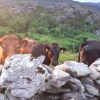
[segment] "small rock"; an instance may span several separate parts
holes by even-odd
[[[67,83],[68,79],[69,81],[70,75],[69,74],[61,70],[54,70],[52,74],[52,81],[51,79],[52,83],[51,82],[52,86],[59,88],[60,87]]]
[[[88,77],[83,78],[82,81],[81,79],[82,83],[88,84],[94,86],[94,83],[92,79]]]
[[[79,80],[75,78],[73,78],[71,77],[68,82],[68,83],[72,88],[72,90],[79,91],[85,92],[83,91],[85,91],[84,87],[80,81],[81,80]]]
[[[84,85],[87,92],[92,95],[97,96],[98,96],[99,92],[100,91],[91,85],[87,84],[86,84]]]
[[[90,72],[90,73],[89,77],[93,80],[95,80],[100,79],[100,72],[97,71],[97,66],[96,66],[93,64],[89,66]]]
[[[79,92],[68,92],[70,93],[65,93],[62,95],[62,99],[60,100],[87,100],[84,94]]]

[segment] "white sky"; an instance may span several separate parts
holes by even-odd
[[[96,2],[94,3],[100,2],[100,0],[72,0],[74,1],[85,2]]]

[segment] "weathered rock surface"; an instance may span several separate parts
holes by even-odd
[[[90,70],[89,70],[88,66],[82,63],[80,63],[73,61],[68,61],[64,63],[64,64],[59,66],[59,65],[54,68],[57,69],[61,69],[67,71],[65,72],[69,72],[72,76],[81,77],[86,76],[90,74]]]
[[[94,80],[99,79],[100,79],[100,70],[99,72],[100,64],[100,59],[97,60],[89,66],[90,72],[91,72],[90,77],[90,78]]]
[[[32,59],[31,55],[16,55],[10,59],[10,64],[9,62],[5,64],[3,71],[2,75],[1,73],[0,81],[0,85],[5,85],[5,87],[9,87],[10,90],[11,88],[11,94],[16,97],[25,98],[31,98],[40,88],[44,85],[45,81],[48,77],[48,73],[49,74],[47,69],[40,64],[42,64],[44,60],[44,56],[42,56],[36,59],[32,60]]]
[[[88,93],[92,95],[99,95],[99,90],[91,85],[87,84],[85,84],[85,88]]]
[[[68,92],[70,93],[66,93],[62,95],[62,99],[60,100],[87,100],[84,94],[83,94],[79,92]]]
[[[94,86],[94,83],[92,79],[88,77],[86,77],[82,79],[82,83],[84,84],[88,84]]]
[[[81,81],[75,78],[71,77],[68,82],[68,85],[69,83],[72,88],[72,90],[84,92],[85,91],[84,87],[81,82]]]
[[[70,74],[67,73],[61,70],[54,70],[52,76],[52,81],[51,79],[52,84],[51,82],[52,86],[53,86],[58,88],[62,86],[67,83],[70,77]]]

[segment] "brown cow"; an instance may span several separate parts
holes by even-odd
[[[62,51],[66,51],[66,49],[64,48],[60,48],[58,44],[56,43],[52,43],[51,45],[39,43],[35,43],[34,47],[33,45],[32,55],[35,57],[39,57],[37,56],[44,55],[45,57],[45,59],[44,64],[49,65],[50,63],[55,66],[56,65],[58,64],[58,60],[60,52],[60,51],[64,50]]]
[[[100,46],[100,41],[96,41],[94,40],[92,41],[86,41],[81,44],[79,50],[79,55],[78,62],[82,62],[88,65],[89,66],[96,60],[99,58],[100,58],[100,48],[99,44]]]
[[[13,35],[6,35],[1,38],[0,39],[0,64],[4,64],[7,59],[11,57],[11,56],[15,54],[19,54],[20,52],[20,47],[24,47],[27,43],[27,40],[23,40],[21,41],[17,36]]]

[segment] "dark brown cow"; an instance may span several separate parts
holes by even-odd
[[[27,42],[28,41],[24,40],[21,41],[17,36],[13,35],[6,35],[1,38],[0,39],[0,64],[4,64],[7,59],[11,57],[11,56],[15,54],[19,54],[20,52],[20,47],[24,47],[27,43]]]
[[[34,57],[39,57],[37,56],[44,55],[45,57],[45,59],[44,64],[49,65],[50,63],[55,66],[56,65],[58,64],[58,60],[60,52],[60,51],[64,50],[63,51],[67,50],[64,48],[60,48],[58,44],[57,43],[53,43],[49,46],[48,44],[36,43],[35,44],[33,47],[32,54]]]
[[[79,50],[79,55],[78,62],[82,62],[88,65],[89,66],[96,60],[99,58],[100,58],[100,48],[99,44],[100,46],[100,41],[94,41],[96,40],[92,41],[86,41],[81,44]]]

